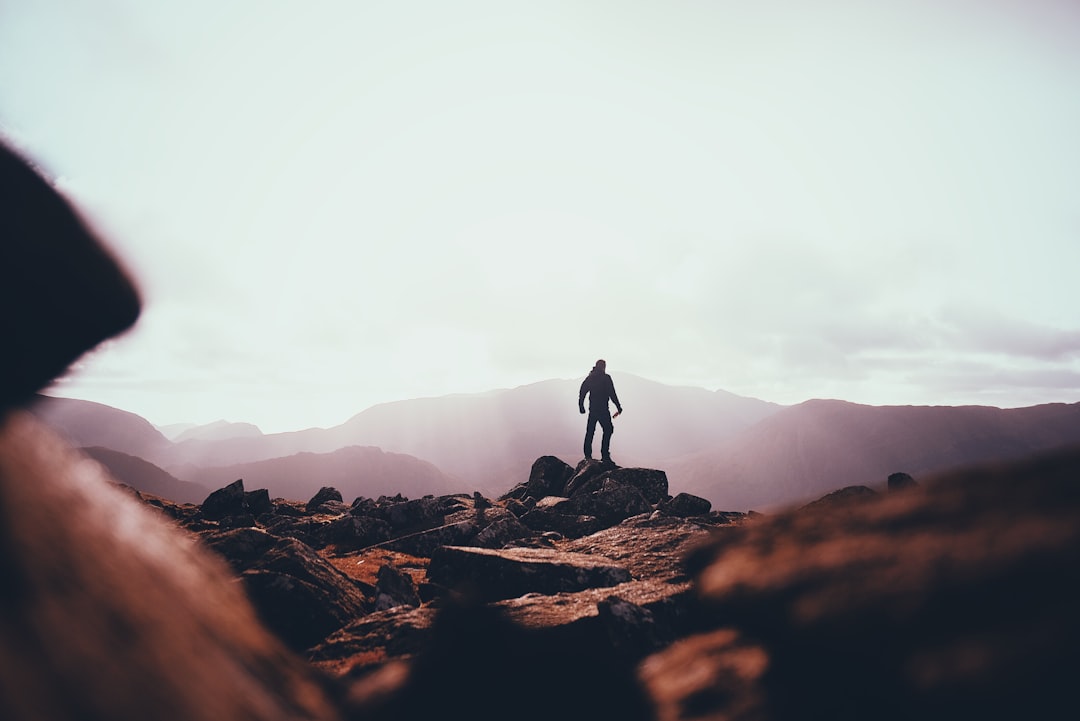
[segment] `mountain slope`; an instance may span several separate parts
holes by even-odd
[[[155,462],[162,458],[172,444],[164,435],[147,420],[135,414],[95,402],[49,396],[39,395],[27,409],[76,447],[103,447]]]
[[[500,494],[522,479],[537,456],[556,455],[572,463],[582,457],[585,417],[577,413],[577,397],[580,379],[547,380],[511,389],[401,401],[373,406],[336,427],[219,441],[189,440],[175,446],[161,465],[182,476],[185,465],[218,466],[287,456],[302,452],[326,453],[350,445],[372,446],[421,458],[468,483],[468,487]],[[712,446],[778,410],[781,406],[720,391],[669,386],[626,374],[612,374],[626,413],[616,420],[612,451],[619,464],[655,467],[665,459]],[[600,449],[598,433],[593,452]]]
[[[339,489],[347,503],[360,496],[375,497],[400,493],[411,498],[473,491],[471,487],[447,475],[431,464],[405,454],[389,453],[373,447],[350,446],[325,454],[303,452],[286,457],[220,467],[188,470],[186,478],[213,490],[242,478],[247,489],[267,488],[272,496],[302,500],[310,499],[323,485]]]
[[[141,491],[182,503],[201,504],[210,493],[210,489],[202,485],[180,480],[157,466],[140,458],[107,448],[99,447],[83,447],[81,451],[101,464],[115,480]]]
[[[666,467],[673,492],[686,491],[710,499],[716,508],[742,510],[798,503],[848,485],[881,485],[892,472],[903,471],[917,477],[961,464],[1017,458],[1029,453],[1080,442],[1080,404],[1050,404],[1014,409],[974,406],[868,406],[834,400],[812,400],[783,410],[712,449],[672,460]]]
[[[174,442],[196,439],[211,440],[222,440],[240,437],[257,437],[263,435],[258,426],[248,423],[229,422],[224,420],[220,420],[212,423],[190,427],[185,429],[173,437]]]

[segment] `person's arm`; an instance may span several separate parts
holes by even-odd
[[[622,411],[622,407],[621,405],[614,387],[613,381],[608,375],[608,381],[610,389],[610,396],[616,407],[618,412],[621,413]]]
[[[585,413],[584,402],[584,398],[588,391],[587,385],[589,380],[588,376],[582,383],[580,387],[579,394],[579,399],[578,403],[579,407],[579,411],[582,415]]]

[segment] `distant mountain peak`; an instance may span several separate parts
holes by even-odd
[[[188,440],[226,440],[234,438],[250,438],[264,435],[260,429],[254,424],[238,422],[231,422],[224,420],[219,420],[211,423],[194,426],[185,430],[173,438],[174,442],[182,442]]]

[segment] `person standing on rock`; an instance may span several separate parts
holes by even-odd
[[[585,414],[584,400],[587,394],[589,398],[589,411],[584,442],[584,453],[586,461],[592,459],[592,445],[596,424],[599,423],[603,431],[601,443],[601,460],[610,463],[610,443],[613,432],[612,416],[610,412],[609,402],[613,402],[617,409],[616,418],[623,410],[615,390],[612,378],[606,371],[606,360],[599,359],[581,385],[579,392],[579,412]]]

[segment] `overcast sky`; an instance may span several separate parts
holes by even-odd
[[[335,424],[378,402],[582,377],[600,356],[615,370],[790,404],[821,396],[874,404],[986,404],[1006,407],[1080,400],[1080,7],[1071,0],[864,0],[470,2],[2,0],[0,4],[0,134],[38,162],[102,233],[139,281],[146,305],[137,329],[86,357],[52,393],[102,402],[138,413],[155,423],[249,421],[269,432]]]

